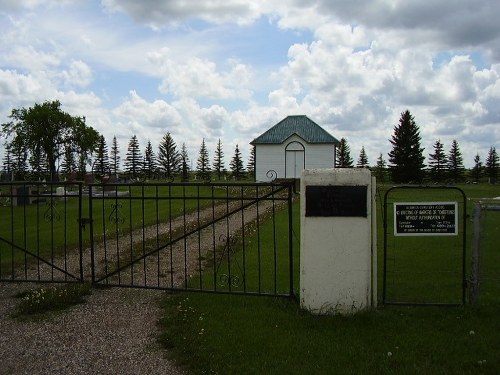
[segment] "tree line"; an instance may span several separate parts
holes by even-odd
[[[121,152],[116,137],[113,137],[110,151],[104,136],[86,124],[86,117],[74,117],[61,110],[61,103],[57,101],[48,101],[29,108],[14,109],[9,117],[11,121],[3,124],[0,135],[5,138],[5,154],[3,160],[3,172],[9,179],[18,180],[35,179],[57,181],[60,174],[73,175],[79,179],[83,179],[89,168],[93,175],[100,177],[123,174],[132,179],[144,178],[148,179],[159,178],[171,180],[179,176],[184,182],[192,178],[207,180],[215,176],[219,179],[231,177],[239,181],[248,173],[253,175],[255,164],[255,150],[252,149],[246,168],[238,144],[229,163],[229,170],[226,169],[222,141],[218,140],[213,160],[210,160],[205,138],[200,147],[195,170],[191,171],[191,162],[184,142],[179,149],[169,131],[162,137],[156,153],[150,141],[142,152],[137,136],[133,135],[129,140],[127,150],[122,162]]]
[[[477,182],[483,177],[487,177],[491,183],[495,183],[498,177],[500,169],[500,160],[495,147],[490,147],[484,165],[479,154],[475,155],[473,168],[467,171],[464,166],[459,144],[456,140],[452,141],[449,151],[446,153],[443,143],[439,139],[434,142],[432,153],[428,154],[428,165],[425,164],[424,148],[421,147],[421,138],[419,128],[410,112],[407,110],[402,113],[398,123],[395,127],[390,141],[392,148],[388,155],[389,164],[384,158],[381,152],[375,165],[370,167],[367,155],[363,145],[355,166],[350,153],[350,148],[346,139],[342,138],[336,152],[335,161],[335,168],[370,168],[374,173],[378,181],[384,182],[389,179],[394,183],[419,183],[432,181],[436,183],[463,182],[467,180]]]
[[[255,167],[255,148],[253,147],[245,170],[240,150],[237,144],[227,170],[225,164],[222,142],[218,140],[212,161],[204,138],[201,143],[194,171],[184,142],[179,149],[169,131],[162,137],[156,153],[150,141],[142,152],[136,134],[130,138],[122,166],[120,151],[116,138],[113,138],[110,152],[103,136],[86,123],[85,117],[75,117],[61,110],[61,102],[57,101],[47,101],[28,108],[12,109],[10,121],[1,125],[0,136],[5,138],[5,154],[3,160],[3,175],[16,180],[34,179],[56,181],[61,173],[76,174],[76,178],[82,179],[90,167],[92,173],[99,177],[123,173],[132,178],[159,179],[180,177],[184,182],[192,178],[207,180],[213,177],[220,179],[229,176],[237,180],[242,179],[247,173],[253,175]],[[386,161],[381,152],[374,166],[370,166],[364,147],[362,147],[355,167],[372,169],[378,180],[383,182],[390,178],[393,183],[460,182],[470,179],[477,182],[485,175],[493,184],[497,180],[500,166],[498,153],[493,145],[489,150],[484,165],[478,153],[474,159],[474,167],[468,171],[464,168],[463,159],[458,142],[454,139],[447,154],[440,140],[435,140],[432,153],[428,154],[428,162],[426,166],[419,128],[409,110],[402,113],[398,123],[394,128],[390,141],[392,148]],[[335,168],[353,168],[354,164],[347,140],[342,138],[335,154]]]

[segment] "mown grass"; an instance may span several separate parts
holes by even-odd
[[[315,316],[300,309],[296,300],[261,297],[184,293],[172,295],[165,298],[161,340],[176,361],[194,374],[497,374],[500,367],[500,346],[498,313],[500,309],[500,282],[487,292],[490,298],[482,298],[479,306],[442,307],[424,306],[381,306],[377,309],[347,317],[337,316]],[[392,268],[411,273],[409,278],[402,271],[402,280],[392,280],[391,297],[427,302],[432,301],[455,302],[461,298],[460,277],[457,285],[455,274],[451,286],[441,285],[440,281],[446,284],[449,274],[442,270],[461,268],[461,250],[457,253],[447,243],[433,237],[417,247],[405,242],[396,244],[391,250],[399,268]],[[500,192],[497,186],[463,186],[469,198],[499,196]],[[466,247],[467,272],[470,264],[469,237]],[[379,216],[379,246],[382,247],[383,230]],[[453,200],[453,197],[429,196],[430,200]],[[382,263],[379,258],[379,277],[382,278]],[[473,205],[468,202],[468,214]]]

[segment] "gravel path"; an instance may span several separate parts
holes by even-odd
[[[184,374],[183,370],[177,367],[166,358],[166,351],[159,346],[157,339],[159,333],[158,322],[161,317],[159,302],[166,292],[156,290],[118,288],[94,289],[85,303],[41,321],[19,320],[12,317],[18,300],[14,296],[17,292],[41,286],[37,284],[16,283],[0,283],[0,375],[35,374],[128,374],[132,375],[151,374]],[[237,231],[241,226],[241,216],[237,214],[231,217],[231,232]],[[245,209],[245,225],[256,218],[256,208]],[[193,251],[193,256],[189,261],[191,270],[198,265],[197,252]],[[267,202],[260,205],[262,212],[270,206]],[[79,261],[75,253],[69,263]],[[204,246],[210,246],[211,241],[203,241]],[[201,216],[212,214],[208,211]],[[220,229],[212,229],[216,232]]]
[[[150,290],[120,289],[95,289],[85,303],[41,321],[19,320],[11,317],[18,300],[12,296],[21,291],[35,286],[28,284],[13,284],[1,283],[0,288],[0,375],[28,374],[32,375],[39,374],[128,374],[132,375],[149,374],[185,374],[166,358],[166,353],[157,342],[157,323],[161,314],[159,301],[165,292]]]

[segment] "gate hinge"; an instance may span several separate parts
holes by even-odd
[[[78,219],[80,226],[84,231],[86,229],[86,225],[89,224],[93,222],[93,219],[89,218],[82,218]]]

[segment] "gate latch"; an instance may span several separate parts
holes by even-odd
[[[89,218],[82,218],[78,219],[80,226],[84,231],[86,229],[86,225],[89,224],[93,222],[93,219]]]

